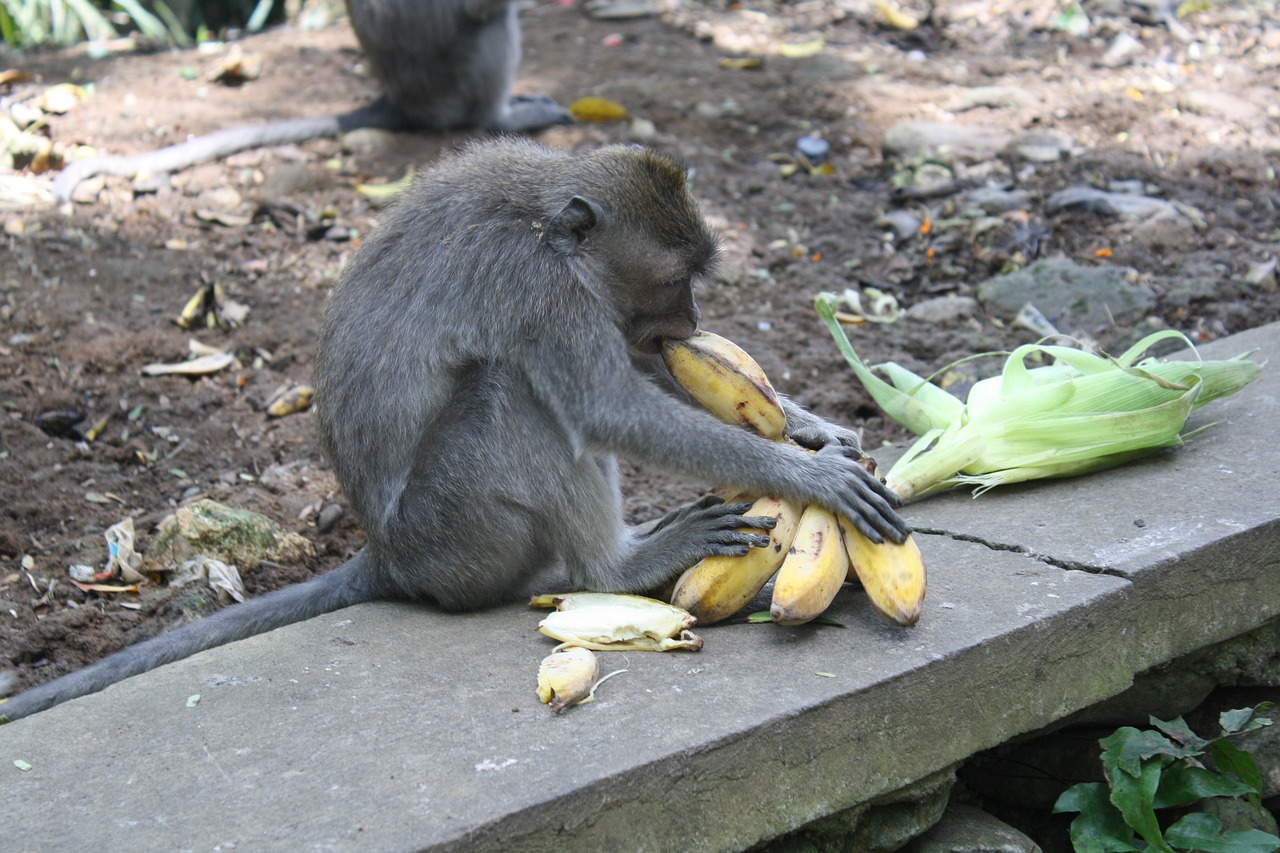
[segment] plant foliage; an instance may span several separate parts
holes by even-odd
[[[1181,717],[1167,722],[1150,717],[1154,731],[1125,726],[1100,741],[1105,782],[1079,783],[1063,793],[1054,805],[1054,813],[1079,813],[1069,826],[1072,842],[1077,853],[1128,853],[1134,851],[1229,853],[1272,853],[1280,848],[1280,837],[1258,829],[1225,830],[1216,816],[1187,809],[1210,797],[1243,798],[1261,812],[1262,779],[1252,755],[1231,743],[1228,738],[1272,724],[1272,720],[1258,715],[1269,707],[1267,702],[1255,707],[1221,713],[1219,736],[1207,740],[1193,733]],[[1180,818],[1161,820],[1158,810],[1183,809]],[[1218,770],[1209,770],[1197,759],[1207,752]]]

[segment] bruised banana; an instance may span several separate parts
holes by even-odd
[[[662,353],[665,364],[678,383],[715,416],[727,423],[740,426],[771,440],[781,440],[784,436],[786,418],[775,391],[761,368],[743,349],[727,339],[711,332],[700,331],[683,340],[669,339],[663,340]]]
[[[810,504],[803,509],[792,546],[775,577],[770,613],[773,622],[783,626],[804,624],[822,614],[830,604],[846,579],[849,569],[849,561],[835,514],[817,504]]]
[[[855,576],[861,583],[876,611],[886,620],[901,626],[913,626],[919,619],[926,590],[926,572],[918,546],[911,535],[900,545],[887,541],[882,544],[873,543],[845,519],[841,517],[840,524],[850,564],[850,581]]]
[[[794,540],[803,508],[791,501],[775,497],[764,497],[757,500],[745,515],[771,517],[777,521],[775,527],[768,531],[770,540],[768,546],[751,548],[745,556],[713,556],[705,558],[684,572],[677,581],[671,599],[671,603],[692,613],[701,625],[712,624],[733,615],[746,606],[776,572],[786,558]],[[743,528],[743,532],[757,532]]]
[[[794,506],[789,509],[799,528],[794,531],[792,552],[776,565],[772,548],[786,531],[782,519],[772,533],[770,546],[737,558],[706,558],[679,578],[671,601],[693,612],[704,625],[740,610],[768,580],[767,567],[778,567],[771,613],[778,624],[801,624],[817,616],[828,606],[845,578],[858,577],[876,610],[887,620],[908,627],[918,620],[925,591],[925,571],[918,548],[910,537],[903,545],[871,543],[848,522],[819,507],[805,507],[801,515]],[[710,332],[699,332],[685,341],[663,341],[664,360],[675,379],[718,418],[775,440],[783,440],[786,419],[775,392],[757,363],[737,345]],[[774,515],[763,503],[776,498],[762,498],[748,515]],[[826,529],[820,545],[812,541],[819,529]],[[803,519],[814,511],[805,530]],[[826,514],[820,525],[815,516]]]
[[[540,701],[549,705],[552,711],[558,714],[567,707],[587,701],[597,681],[599,669],[596,657],[590,650],[580,647],[566,646],[551,653],[541,661],[537,678],[537,695]]]

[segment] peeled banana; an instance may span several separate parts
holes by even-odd
[[[729,340],[711,332],[699,331],[687,339],[665,339],[662,348],[664,362],[676,381],[715,416],[728,423],[741,426],[771,440],[782,440],[787,420],[775,391],[761,368],[745,351]]]
[[[598,661],[590,650],[580,647],[566,646],[556,650],[542,660],[537,677],[537,695],[540,701],[549,704],[551,710],[558,714],[566,707],[588,701],[598,678]]]
[[[849,561],[841,536],[839,524],[835,515],[824,507],[812,504],[803,510],[792,547],[775,578],[770,613],[774,623],[785,626],[805,624],[826,611],[848,575]]]
[[[675,649],[699,650],[704,642],[690,630],[697,620],[685,610],[663,602],[641,596],[598,593],[571,593],[573,594],[533,596],[530,603],[535,606],[554,606],[560,608],[540,621],[538,629],[541,633],[565,643],[599,651],[667,651]]]
[[[881,544],[873,543],[845,519],[841,518],[840,525],[849,558],[850,575],[856,575],[877,612],[886,620],[902,626],[913,626],[919,619],[926,590],[926,573],[918,546],[910,535],[902,545],[886,541]]]

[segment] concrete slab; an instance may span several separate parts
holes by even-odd
[[[1018,734],[1041,727],[1125,688],[1135,673],[1190,649],[1251,629],[1280,613],[1280,494],[1274,438],[1280,382],[1271,367],[1254,387],[1204,413],[1222,423],[1186,449],[1092,478],[923,501],[908,512],[928,533],[918,536],[931,576],[922,622],[908,631],[880,623],[857,589],[847,586],[830,613],[847,627],[712,626],[701,653],[604,655],[603,670],[628,669],[602,686],[596,703],[553,716],[534,696],[535,667],[553,643],[533,632],[542,612],[515,607],[466,616],[446,616],[421,607],[368,604],[202,654],[0,729],[0,776],[6,801],[0,831],[4,849],[499,850],[738,850],[895,789]],[[1280,325],[1224,341],[1207,353],[1280,352]]]
[[[629,669],[602,685],[596,702],[554,717],[533,695],[537,663],[553,644],[533,631],[542,612],[516,607],[467,616],[445,616],[413,606],[366,605],[217,649],[0,728],[6,839],[10,849],[110,849],[395,850],[399,849],[640,850],[740,849],[901,785],[1123,689],[1131,679],[1117,632],[1129,585],[1120,579],[1058,569],[1027,557],[941,537],[921,537],[932,570],[925,616],[914,630],[881,624],[857,588],[845,587],[832,612],[847,628],[731,625],[706,628],[702,652],[604,654],[602,670]],[[33,766],[20,773],[14,758]]]

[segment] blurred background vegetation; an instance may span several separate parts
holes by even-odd
[[[84,41],[99,41],[133,34],[150,41],[183,45],[211,38],[228,29],[256,30],[284,19],[287,13],[285,0],[0,0],[0,37],[9,48],[28,48],[42,46],[65,46]]]

